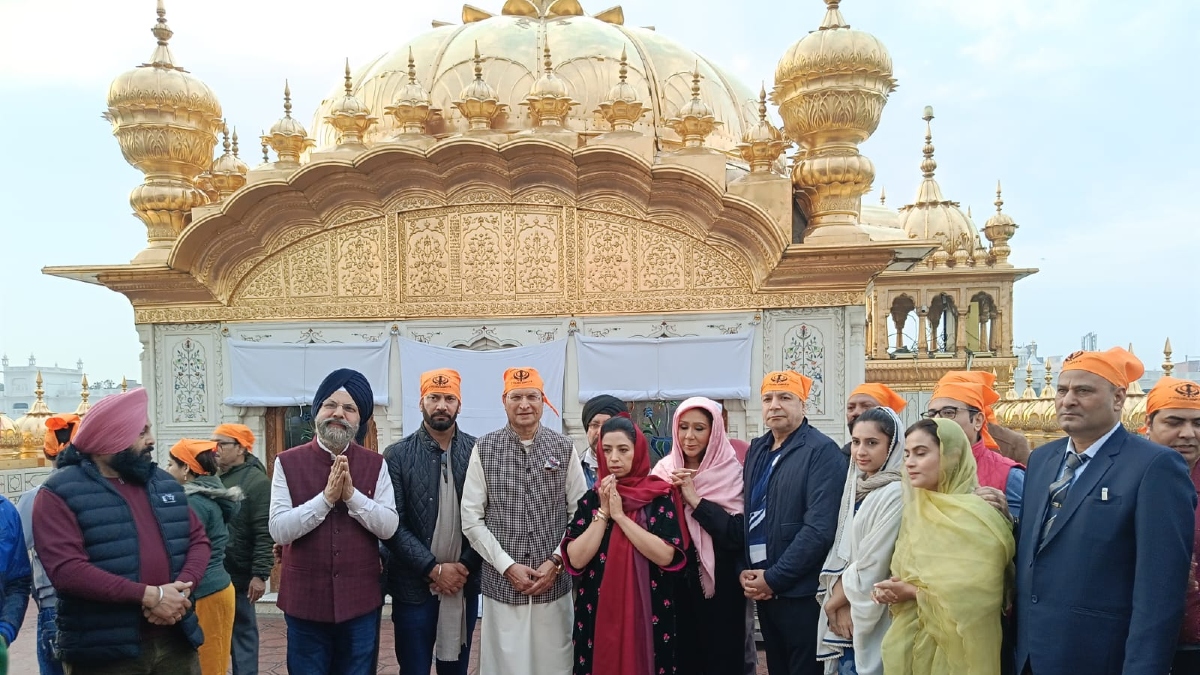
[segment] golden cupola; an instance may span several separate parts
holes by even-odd
[[[468,122],[468,131],[486,131],[491,129],[492,122],[501,112],[503,107],[495,90],[483,79],[482,56],[476,43],[473,61],[474,67],[474,77],[460,93],[458,100],[454,101],[454,105]]]
[[[839,0],[825,0],[827,7],[821,26],[791,46],[777,65],[772,99],[778,106],[788,138],[800,144],[792,176],[799,203],[807,216],[810,228],[805,235],[805,242],[866,241],[869,236],[858,227],[862,196],[869,191],[876,172],[871,161],[859,153],[858,146],[876,130],[888,97],[896,86],[891,57],[881,41],[869,33],[852,29],[841,14]]]
[[[292,108],[290,84],[285,80],[284,99],[284,116],[273,125],[264,139],[276,153],[278,160],[275,166],[279,168],[294,168],[299,166],[301,154],[315,145],[314,141],[309,137],[303,125],[291,115]]]
[[[345,66],[344,83],[345,95],[333,104],[325,121],[335,128],[338,133],[337,148],[360,149],[364,148],[363,137],[366,131],[378,121],[371,113],[368,107],[354,95],[350,66],[347,58]]]
[[[14,420],[16,431],[22,439],[21,458],[35,458],[40,455],[39,449],[42,447],[44,435],[46,431],[45,421],[54,414],[44,402],[43,378],[40,369],[36,377],[35,401],[26,414]]]
[[[81,381],[81,391],[80,396],[81,400],[74,413],[82,418],[90,409],[91,405],[89,401],[90,396],[89,383],[86,374],[83,374]]]
[[[249,167],[238,156],[238,142],[236,128],[233,132],[231,141],[229,129],[227,125],[222,128],[223,142],[223,154],[214,161],[210,173],[210,179],[213,186],[217,191],[219,200],[224,200],[246,184]]]
[[[528,107],[534,127],[546,127],[561,128],[565,126],[566,120],[573,106],[580,105],[571,99],[566,82],[557,76],[554,71],[554,62],[552,58],[548,39],[544,39],[543,49],[543,72],[534,82],[523,104]]]
[[[769,173],[776,162],[788,146],[782,134],[769,120],[767,114],[767,95],[764,85],[760,90],[758,113],[760,122],[744,134],[742,143],[738,147],[742,157],[750,166],[751,174]]]
[[[145,175],[145,181],[131,192],[130,201],[136,216],[146,225],[149,246],[134,258],[133,263],[166,263],[175,238],[189,224],[192,208],[208,203],[208,196],[195,185],[196,178],[210,167],[222,118],[221,106],[213,91],[202,81],[176,65],[168,44],[173,33],[167,24],[163,2],[158,0],[157,21],[151,31],[158,43],[149,61],[117,77],[110,85],[104,118],[110,122],[125,159]]]
[[[684,148],[700,148],[704,146],[706,138],[722,123],[717,121],[712,108],[702,98],[700,85],[702,77],[697,63],[692,75],[691,97],[668,122],[682,140]]]
[[[385,108],[385,112],[395,119],[396,126],[400,134],[411,134],[420,135],[426,133],[426,125],[434,111],[429,95],[417,78],[415,62],[411,48],[409,49],[407,75],[408,82],[401,88],[393,103]]]
[[[946,199],[935,177],[936,165],[930,122],[934,118],[932,107],[926,106],[923,118],[927,125],[921,167],[923,178],[914,202],[899,208],[898,226],[907,232],[910,237],[923,240],[937,240],[941,245],[931,257],[930,263],[935,269],[960,268],[966,264],[969,255],[979,249],[979,234],[970,217],[962,211],[958,202]]]
[[[636,89],[628,81],[629,68],[626,48],[622,47],[618,73],[618,82],[612,86],[596,111],[610,126],[613,132],[632,132],[636,123],[649,111],[641,100]]]
[[[995,205],[997,212],[985,222],[984,233],[992,245],[993,262],[994,266],[1007,267],[1013,266],[1008,260],[1011,250],[1008,243],[1019,227],[1011,217],[1002,211],[1003,204],[1000,181],[997,185]]]

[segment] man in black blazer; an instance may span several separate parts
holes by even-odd
[[[1065,360],[1058,381],[1055,403],[1059,424],[1068,437],[1040,447],[1031,455],[1025,483],[1025,516],[1020,524],[1016,564],[1017,672],[1041,675],[1164,675],[1170,671],[1181,624],[1192,550],[1196,492],[1180,454],[1124,431],[1120,423],[1127,387],[1144,373],[1143,365],[1125,349],[1116,348],[1103,352],[1077,352]]]

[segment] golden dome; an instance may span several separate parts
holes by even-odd
[[[276,152],[278,157],[277,165],[290,166],[295,166],[299,164],[300,153],[313,146],[313,140],[309,138],[305,129],[301,123],[291,116],[292,105],[291,100],[290,85],[285,79],[284,100],[284,116],[273,125],[264,139]]]
[[[703,146],[705,140],[721,123],[715,119],[712,108],[702,100],[700,83],[702,79],[697,65],[692,76],[691,99],[680,108],[674,117],[667,122],[682,139],[684,147],[697,148]]]
[[[224,126],[222,131],[223,137],[223,154],[214,161],[210,173],[210,180],[213,186],[217,191],[220,199],[227,197],[245,184],[249,168],[238,156],[237,136],[235,128],[231,141],[228,126]]]
[[[369,108],[358,99],[352,92],[353,86],[348,58],[345,65],[344,85],[345,95],[334,103],[331,107],[325,121],[338,130],[338,147],[362,147],[362,134],[378,121],[371,114]]]
[[[425,134],[425,126],[433,111],[429,95],[417,80],[415,62],[411,48],[409,50],[407,74],[408,82],[400,90],[393,104],[385,107],[385,112],[395,119],[396,126],[402,134]]]
[[[610,88],[604,100],[595,112],[601,116],[615,132],[631,132],[635,124],[648,112],[643,102],[639,99],[636,89],[627,81],[628,73],[627,51],[623,46],[620,59],[618,73],[618,82]]]
[[[756,120],[754,93],[723,70],[678,43],[649,29],[623,25],[623,13],[617,8],[586,17],[577,2],[508,0],[498,16],[470,8],[464,10],[464,24],[438,26],[376,59],[355,73],[355,95],[373,110],[381,110],[397,101],[408,84],[407,65],[410,46],[419,67],[417,80],[429,95],[432,107],[442,110],[429,121],[428,132],[439,137],[467,130],[466,117],[452,105],[466,86],[473,86],[473,57],[476,41],[484,57],[483,70],[497,100],[512,104],[525,100],[544,71],[542,44],[548,39],[553,45],[553,72],[577,103],[566,116],[564,128],[590,136],[614,129],[600,112],[605,101],[622,100],[609,97],[618,82],[618,61],[623,49],[627,54],[627,86],[651,113],[635,122],[634,129],[657,139],[667,150],[681,147],[681,139],[662,122],[688,103],[693,68],[698,63],[703,80],[702,96],[722,125],[706,141],[707,146],[733,154],[746,128]],[[333,142],[335,130],[323,120],[329,109],[343,93],[340,86],[319,106],[314,119],[314,137],[323,145]],[[533,117],[518,109],[495,119],[494,128],[511,133],[534,127]],[[394,118],[387,118],[365,135],[368,144],[385,140],[401,129]]]
[[[984,233],[992,244],[992,250],[994,254],[994,264],[1001,266],[1010,266],[1007,259],[1011,252],[1008,242],[1019,227],[1012,218],[1002,211],[1003,202],[1001,192],[1001,185],[997,180],[997,197],[995,203],[997,213],[988,219],[985,224]]]
[[[905,230],[911,238],[940,241],[942,247],[935,253],[934,260],[948,263],[953,255],[956,266],[978,248],[979,234],[970,217],[961,210],[959,203],[945,199],[934,176],[937,164],[934,158],[930,122],[933,118],[932,107],[926,106],[925,111],[926,131],[923,160],[921,166],[923,177],[915,202],[899,209],[898,226]]]
[[[207,198],[192,182],[210,166],[222,115],[220,104],[212,90],[200,80],[175,64],[168,43],[173,33],[167,24],[163,2],[159,0],[157,8],[158,19],[151,32],[158,41],[151,60],[117,77],[110,85],[104,117],[110,122],[125,159],[148,178],[131,193],[130,201],[135,213],[147,227],[149,246],[135,261],[146,262],[165,261],[173,240],[186,225],[192,208],[209,202]]]
[[[556,76],[548,38],[544,43],[543,72],[532,86],[523,104],[528,107],[535,126],[549,125],[554,126],[563,126],[572,107],[578,105],[569,95],[567,84],[564,80]]]
[[[474,56],[472,60],[473,66],[474,78],[461,92],[458,99],[452,103],[468,122],[468,130],[476,131],[490,129],[493,119],[501,112],[503,107],[500,103],[495,90],[483,79],[482,58],[476,42]]]
[[[14,422],[15,431],[21,436],[23,454],[29,454],[32,449],[41,447],[46,430],[45,421],[54,414],[45,404],[43,398],[44,392],[42,388],[43,382],[41,372],[38,371],[35,381],[36,385],[35,394],[36,398],[34,403],[26,414],[18,418]]]
[[[750,165],[751,173],[759,173],[770,172],[773,165],[787,147],[782,133],[767,118],[767,98],[764,85],[760,90],[759,103],[759,122],[744,134],[743,141],[739,146],[743,159]]]

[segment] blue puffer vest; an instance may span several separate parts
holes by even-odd
[[[45,482],[44,487],[63,499],[75,516],[82,533],[90,563],[108,572],[133,581],[139,581],[139,547],[138,534],[127,503],[100,473],[91,458],[83,457],[74,464],[63,466]],[[57,607],[58,655],[66,663],[89,665],[134,658],[141,654],[142,606],[97,602],[78,597],[59,594]],[[157,468],[147,487],[149,498],[167,548],[172,578],[178,578],[186,559],[190,538],[190,509],[181,485],[163,470]],[[177,625],[195,648],[203,643],[203,635],[194,612],[190,610]]]

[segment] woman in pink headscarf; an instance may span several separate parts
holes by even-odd
[[[745,668],[746,600],[738,580],[744,549],[743,486],[742,467],[727,436],[719,403],[704,397],[694,397],[681,402],[674,417],[672,450],[654,467],[653,474],[671,481],[680,492],[684,503],[685,520],[692,544],[688,549],[685,573],[676,590],[678,674],[683,675],[741,673]]]

